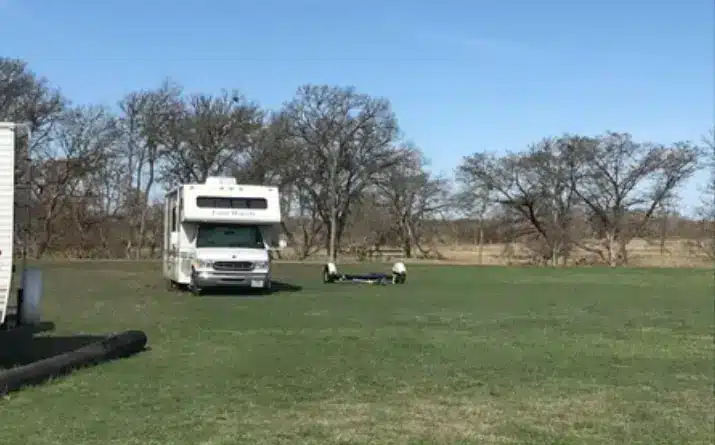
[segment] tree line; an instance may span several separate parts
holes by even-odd
[[[595,137],[569,134],[546,138],[523,150],[496,155],[482,150],[464,158],[452,179],[433,174],[424,153],[402,133],[389,100],[362,93],[352,86],[302,85],[278,110],[267,110],[237,90],[191,94],[169,79],[154,88],[127,93],[115,106],[75,104],[45,78],[37,74],[22,60],[0,58],[0,121],[28,123],[29,134],[17,132],[16,157],[16,232],[19,246],[26,246],[31,256],[57,255],[102,258],[140,258],[157,256],[161,249],[162,191],[181,183],[202,182],[210,175],[233,175],[240,183],[276,185],[281,191],[285,234],[299,259],[325,252],[331,257],[387,246],[400,249],[405,257],[440,257],[440,246],[446,242],[518,242],[527,247],[537,260],[553,265],[569,263],[575,248],[591,252],[601,261],[614,266],[628,263],[627,242],[663,225],[656,223],[677,214],[678,187],[715,159],[715,144],[684,142],[665,144],[636,141],[627,133],[606,132]],[[700,221],[694,221],[687,236],[702,250],[712,254],[712,244],[703,234],[711,230],[714,185],[709,184]]]

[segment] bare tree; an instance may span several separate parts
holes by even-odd
[[[166,137],[172,123],[181,118],[181,88],[167,79],[157,89],[130,93],[120,102],[121,116],[121,127],[124,135],[123,158],[126,163],[124,178],[120,183],[125,199],[125,211],[130,221],[130,233],[126,241],[126,256],[139,256],[146,242],[147,222],[148,213],[150,209],[149,200],[157,179],[157,169],[162,158],[166,156],[168,149],[162,142]]]
[[[328,250],[331,260],[336,258],[341,237],[354,203],[359,200],[366,187],[372,183],[377,173],[400,162],[401,156],[394,148],[393,143],[398,133],[397,121],[388,101],[357,93],[351,86],[346,88],[323,85],[306,85],[299,88],[294,98],[284,106],[283,115],[289,122],[286,129],[288,135],[301,150],[297,162],[301,169],[300,186],[308,195],[329,230]]]
[[[483,184],[478,181],[478,178],[474,178],[469,174],[459,169],[456,172],[456,179],[459,186],[457,193],[454,195],[451,200],[452,207],[455,208],[457,215],[476,222],[476,231],[475,232],[474,242],[478,246],[478,263],[483,264],[485,228],[490,211],[493,209],[494,204],[490,198],[489,190],[485,189]],[[474,179],[477,179],[476,185],[473,182]]]
[[[457,175],[462,187],[463,193],[473,189],[472,196],[488,196],[491,201],[504,207],[522,226],[519,236],[532,236],[538,242],[532,246],[542,260],[547,260],[553,265],[558,264],[559,260],[566,261],[572,246],[571,224],[576,201],[568,180],[572,165],[570,154],[564,150],[559,139],[552,137],[532,146],[524,154],[508,154],[498,157],[484,153],[479,153],[466,157],[458,169]]]
[[[707,136],[703,137],[703,154],[705,158],[705,166],[709,171],[709,177],[705,186],[702,191],[702,196],[700,204],[696,210],[696,217],[698,220],[698,232],[695,239],[690,240],[690,248],[701,254],[705,254],[710,261],[715,261],[715,128],[711,128]]]
[[[16,184],[15,201],[20,217],[16,218],[15,223],[18,244],[26,250],[25,240],[30,234],[30,220],[26,215],[31,206],[30,191],[29,187],[31,158],[36,155],[36,149],[46,143],[53,124],[64,109],[67,101],[58,90],[50,86],[48,80],[39,76],[29,69],[28,64],[22,60],[0,57],[0,121],[28,124],[30,132],[16,132],[16,161],[15,168]]]
[[[377,252],[384,246],[394,246],[399,244],[396,232],[394,215],[390,213],[385,198],[380,192],[379,188],[375,186],[366,189],[360,201],[356,203],[346,231],[350,233],[349,251],[357,255],[358,259],[365,259]]]
[[[49,246],[56,232],[56,221],[61,217],[63,207],[68,206],[75,199],[85,199],[92,196],[90,176],[99,170],[106,167],[121,134],[118,127],[116,118],[105,109],[98,107],[78,107],[66,111],[60,118],[54,129],[49,143],[44,146],[38,169],[39,174],[33,179],[34,198],[37,202],[40,211],[39,218],[42,222],[42,229],[37,247],[36,256],[41,256]],[[94,213],[102,210],[94,207]]]
[[[208,176],[219,174],[228,174],[241,161],[241,157],[254,144],[257,133],[262,127],[263,113],[260,108],[237,91],[230,92],[224,91],[221,95],[215,96],[203,94],[195,94],[185,99],[180,105],[180,111],[167,126],[163,144],[167,150],[163,179],[165,183],[173,184],[195,182],[204,182]]]
[[[233,167],[234,174],[241,182],[255,184],[272,184],[281,187],[292,182],[299,170],[295,164],[297,147],[294,140],[288,137],[286,130],[288,123],[284,115],[277,113],[272,113],[267,115],[261,127],[257,128],[253,136],[251,144],[246,146],[244,151]]]
[[[425,170],[427,162],[422,153],[415,148],[410,147],[404,161],[380,172],[377,177],[376,184],[379,191],[381,200],[387,212],[391,217],[396,230],[399,236],[405,257],[412,258],[414,245],[425,256],[429,251],[422,246],[424,226],[423,222],[427,219],[438,217],[441,211],[447,210],[449,203],[449,184],[445,179],[433,177],[430,173]]]
[[[298,235],[298,239],[294,236],[290,237],[291,244],[299,246],[298,255],[299,259],[303,259],[307,258],[318,251],[320,247],[319,243],[323,240],[322,236],[325,228],[325,224],[317,207],[306,189],[299,187],[294,190],[295,210],[292,215],[292,219],[295,231]],[[284,222],[284,227],[288,234],[295,233],[286,227]]]
[[[626,264],[628,260],[626,247],[629,241],[638,235],[657,209],[668,199],[672,199],[678,187],[697,171],[699,152],[696,146],[681,141],[670,146],[634,141],[628,133],[610,133],[594,138],[569,137],[569,152],[578,166],[570,171],[570,187],[587,207],[598,238],[603,240],[602,247],[590,248],[596,252],[611,266]],[[634,215],[634,211],[640,211],[638,216]]]
[[[281,211],[285,217],[282,223],[283,230],[288,239],[290,245],[298,248],[298,254],[301,259],[306,258],[318,250],[317,243],[324,226],[306,192],[301,186],[300,179],[302,175],[299,161],[301,153],[300,141],[291,138],[287,130],[289,123],[286,115],[279,113],[271,113],[267,117],[262,128],[256,132],[253,144],[249,146],[234,167],[233,174],[240,182],[254,184],[273,184],[281,190]],[[294,236],[294,232],[287,227],[287,219],[292,216],[293,229],[299,233],[299,240]],[[274,253],[280,257],[280,251]]]
[[[38,76],[29,69],[26,62],[16,59],[0,57],[0,121],[6,121],[29,124],[33,135],[32,144],[37,145],[43,143],[52,124],[63,110],[67,101],[56,88],[51,87],[48,80]]]

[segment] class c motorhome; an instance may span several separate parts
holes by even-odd
[[[285,241],[279,238],[281,231],[281,213],[278,187],[237,184],[234,177],[210,177],[202,184],[183,184],[166,193],[164,216],[163,273],[172,288],[178,286],[187,287],[192,293],[199,294],[204,288],[244,286],[266,289],[271,287],[271,265],[270,250],[285,247]]]

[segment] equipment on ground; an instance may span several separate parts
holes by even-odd
[[[147,335],[142,331],[128,331],[112,335],[86,346],[25,365],[0,372],[0,395],[5,395],[10,392],[15,391],[25,386],[40,384],[50,379],[59,377],[79,368],[91,366],[114,360],[131,356],[140,352],[145,349],[147,342]]]
[[[252,288],[269,289],[271,285],[271,259],[269,251],[286,248],[286,241],[280,238],[281,230],[281,211],[278,187],[237,184],[234,177],[208,177],[204,184],[183,184],[166,193],[164,228],[163,274],[171,289],[182,286],[198,296],[204,288],[248,286]]]
[[[407,271],[404,263],[398,262],[394,264],[390,274],[380,273],[374,272],[366,274],[346,274],[338,272],[337,266],[334,263],[330,262],[323,267],[323,283],[353,283],[376,284],[382,285],[391,284],[405,284],[407,279]]]

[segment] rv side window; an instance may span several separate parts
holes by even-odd
[[[267,200],[263,198],[230,198],[208,197],[198,197],[196,200],[197,207],[202,208],[223,208],[246,209],[267,209]]]
[[[231,208],[231,200],[228,198],[215,198],[213,207],[216,208]]]
[[[198,197],[196,201],[197,207],[204,208],[231,208],[231,198],[207,197]]]
[[[256,199],[251,199],[250,202],[249,208],[260,209],[267,209],[267,200],[262,198],[254,198]]]
[[[234,198],[232,203],[232,207],[235,208],[258,209],[267,209],[267,201],[262,198]]]

